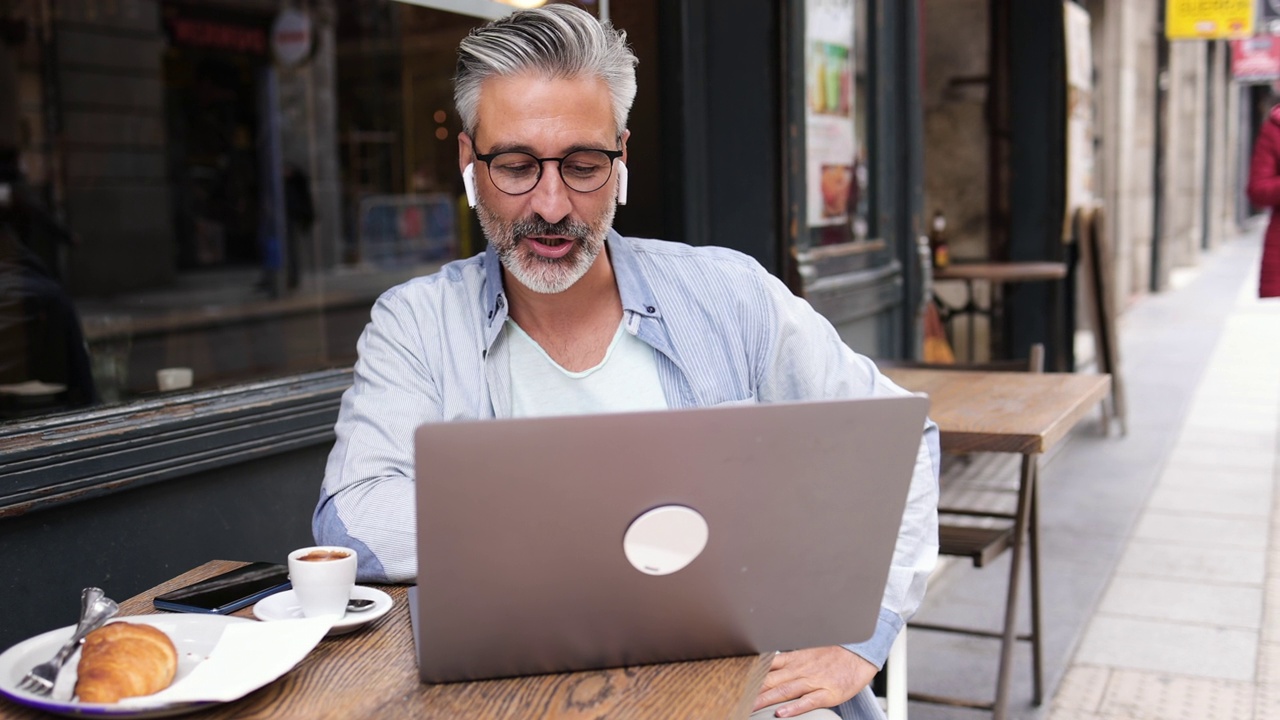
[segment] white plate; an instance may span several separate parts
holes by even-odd
[[[351,632],[385,615],[393,606],[393,600],[388,594],[378,589],[356,585],[351,594],[352,599],[367,599],[376,601],[374,607],[361,612],[346,612],[343,618],[337,621],[327,635],[331,637]],[[262,621],[269,621],[303,618],[302,610],[295,591],[289,590],[268,596],[253,606],[253,614]]]
[[[68,626],[33,637],[10,648],[0,655],[0,694],[15,702],[55,714],[74,717],[143,718],[166,717],[191,712],[216,703],[168,703],[155,706],[119,706],[112,704],[81,703],[72,699],[79,654],[78,649],[60,673],[51,696],[39,696],[18,689],[17,684],[32,667],[49,659],[74,633],[74,626]],[[178,667],[173,683],[179,682],[212,653],[227,624],[253,622],[245,618],[202,614],[165,614],[122,617],[116,620],[151,625],[165,632],[173,642],[178,654]]]

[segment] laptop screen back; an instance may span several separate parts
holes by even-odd
[[[902,397],[779,404],[753,404],[675,411],[426,424],[416,431],[419,582],[413,609],[421,678],[428,682],[470,680],[735,655],[863,641],[874,629],[927,412],[927,398]],[[662,505],[689,508],[706,521],[706,547],[684,568],[667,575],[647,574],[628,562],[622,538],[637,517]]]

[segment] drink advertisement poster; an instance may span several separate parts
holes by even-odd
[[[858,146],[854,127],[854,0],[806,0],[805,62],[806,96],[806,173],[808,222],[811,227],[838,225],[848,222]]]

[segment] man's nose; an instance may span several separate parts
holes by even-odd
[[[531,208],[548,223],[555,224],[564,219],[570,212],[572,208],[569,195],[570,189],[565,185],[560,173],[558,163],[554,162],[544,162],[542,175],[538,183],[531,192]]]

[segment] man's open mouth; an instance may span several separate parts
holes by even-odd
[[[567,254],[573,247],[574,243],[570,238],[560,237],[550,237],[526,236],[526,240],[530,249],[538,256],[549,259],[557,259]]]

